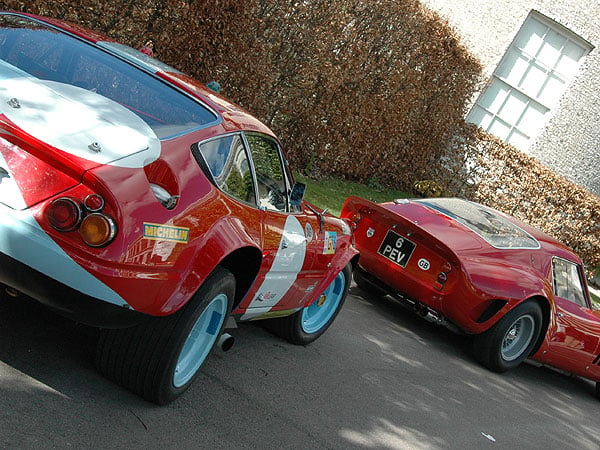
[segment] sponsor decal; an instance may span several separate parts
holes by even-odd
[[[314,236],[314,232],[312,227],[310,223],[307,222],[305,226],[305,236],[308,243],[310,243],[312,240]]]
[[[259,293],[257,298],[258,298],[259,301],[268,301],[273,299],[276,297],[276,293],[274,293],[269,291],[264,293]]]
[[[188,243],[189,237],[189,228],[172,226],[143,222],[144,230],[144,239],[155,240],[168,241],[180,243]]]
[[[336,232],[326,231],[325,234],[324,250],[323,254],[335,254],[337,245],[337,234]]]

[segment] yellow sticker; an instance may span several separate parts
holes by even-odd
[[[144,239],[167,241],[182,243],[188,243],[189,237],[189,228],[164,225],[143,222],[144,230]]]
[[[323,253],[326,254],[335,254],[337,245],[337,233],[335,232],[326,231],[325,234],[324,250]]]

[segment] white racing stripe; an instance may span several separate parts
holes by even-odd
[[[273,264],[249,306],[247,311],[242,317],[242,319],[248,319],[265,313],[278,303],[293,285],[297,277],[303,266],[306,253],[306,238],[304,233],[304,229],[296,217],[290,215],[286,220],[282,237]],[[257,310],[252,311],[253,307]]]

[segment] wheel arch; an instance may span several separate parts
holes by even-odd
[[[550,317],[551,309],[549,300],[545,297],[540,295],[536,295],[524,301],[533,301],[537,303],[540,307],[542,312],[542,322],[539,336],[530,354],[530,355],[534,355],[540,348],[544,340],[547,333],[550,321]]]
[[[258,274],[262,261],[262,253],[258,248],[249,246],[236,249],[220,261],[219,265],[230,271],[234,276],[236,280],[236,288],[232,311],[235,310],[241,302],[252,285]]]

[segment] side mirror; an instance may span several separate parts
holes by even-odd
[[[296,182],[293,187],[290,196],[290,201],[291,205],[295,207],[299,207],[303,199],[305,192],[306,188],[305,184],[300,182]]]

